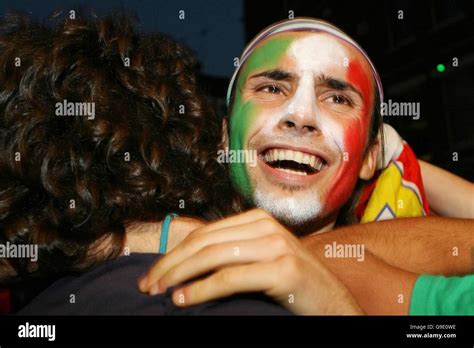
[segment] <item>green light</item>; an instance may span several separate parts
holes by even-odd
[[[438,64],[437,67],[437,71],[441,73],[445,71],[445,65],[443,64]]]

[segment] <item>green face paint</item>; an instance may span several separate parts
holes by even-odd
[[[232,109],[230,113],[229,130],[229,146],[232,151],[245,150],[247,144],[249,127],[251,123],[259,113],[259,108],[252,100],[246,101],[242,99],[242,90],[249,76],[257,70],[261,71],[275,69],[291,43],[295,40],[295,37],[286,35],[284,36],[274,36],[256,48],[246,61],[239,75],[237,80],[234,99]],[[253,191],[246,163],[231,163],[230,166],[231,177],[236,188],[249,200],[252,196]]]

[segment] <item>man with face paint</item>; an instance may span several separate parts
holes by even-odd
[[[426,229],[420,229],[419,218],[385,222],[376,228],[371,224],[341,228],[335,231],[297,239],[288,229],[300,236],[332,230],[340,221],[360,179],[367,180],[374,175],[381,141],[377,136],[381,127],[380,119],[374,116],[375,106],[384,98],[381,83],[375,68],[365,53],[352,39],[330,24],[312,19],[297,19],[276,24],[265,30],[252,41],[242,55],[240,67],[231,80],[228,92],[229,113],[223,140],[231,151],[255,152],[258,158],[256,167],[245,163],[230,163],[230,172],[235,185],[248,202],[260,208],[216,222],[198,229],[153,267],[139,284],[141,290],[154,294],[215,270],[211,275],[184,286],[173,292],[174,303],[180,306],[187,306],[241,292],[261,291],[297,314],[360,314],[362,308],[368,314],[405,314],[409,312],[410,300],[390,303],[386,298],[410,298],[419,274],[432,273],[449,275],[469,273],[470,264],[465,250],[455,266],[435,249],[422,251],[429,235],[423,232],[445,226],[446,220],[427,220]],[[324,248],[334,242],[341,244],[361,244],[368,247],[363,263],[350,258],[334,259],[325,257]],[[467,234],[472,222],[450,221],[451,232],[440,243],[472,246],[472,236]],[[394,252],[388,242],[381,243],[376,234],[382,228],[388,237],[400,234],[400,243],[410,245]],[[421,230],[413,238],[398,231],[411,225]],[[425,292],[417,290],[417,299]],[[472,277],[464,281],[470,286]],[[373,280],[378,286],[370,288]],[[467,187],[464,182],[457,187]]]
[[[371,62],[363,51],[346,35],[327,23],[311,20],[300,19],[277,24],[264,31],[244,51],[241,62],[241,70],[237,71],[229,87],[228,98],[230,103],[229,130],[229,150],[241,150],[258,153],[257,165],[252,167],[244,163],[230,163],[231,173],[236,187],[247,199],[270,213],[295,231],[303,234],[309,231],[325,231],[333,228],[340,209],[352,194],[358,178],[366,180],[371,178],[375,171],[378,146],[375,136],[380,125],[372,116],[377,95],[382,96],[380,81]]]

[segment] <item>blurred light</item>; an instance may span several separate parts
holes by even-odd
[[[443,64],[438,64],[437,67],[437,71],[441,73],[445,71],[445,65]]]

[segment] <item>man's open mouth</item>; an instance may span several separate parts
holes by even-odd
[[[326,166],[326,161],[322,158],[316,155],[299,151],[289,149],[271,148],[264,151],[260,154],[260,158],[269,166],[284,172],[296,175],[306,176],[315,174],[321,171]]]

